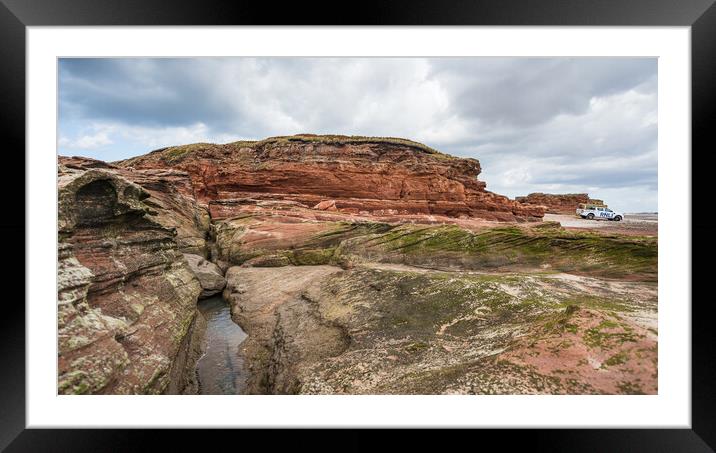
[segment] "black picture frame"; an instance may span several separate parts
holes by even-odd
[[[25,159],[25,29],[29,26],[184,25],[426,25],[673,26],[690,26],[692,35],[692,214],[705,202],[711,191],[697,185],[709,180],[709,165],[693,165],[696,156],[704,157],[716,115],[716,11],[713,0],[557,0],[437,1],[433,0],[367,1],[345,5],[334,2],[247,2],[242,0],[224,4],[215,1],[105,0],[0,0],[0,88],[0,116],[4,128],[3,183],[11,212],[1,217],[2,231],[12,244],[20,248],[19,236],[31,241],[25,234],[25,208],[24,189]],[[0,373],[0,447],[12,451],[141,451],[151,448],[151,443],[167,446],[176,442],[186,450],[197,441],[204,448],[222,438],[246,445],[246,433],[224,432],[208,437],[196,431],[160,430],[91,430],[25,429],[25,310],[12,293],[27,271],[15,261],[25,250],[17,250],[11,256],[14,263],[3,272],[7,297],[0,318],[0,348],[3,360]],[[716,353],[710,297],[696,298],[693,290],[692,319],[692,429],[645,429],[515,430],[485,430],[465,436],[485,447],[497,439],[498,445],[510,447],[522,441],[549,451],[713,451],[716,446]],[[291,448],[305,443],[319,449],[369,450],[376,445],[367,431],[332,432],[341,443],[308,444],[308,431],[294,431],[277,436],[260,433],[255,437],[269,439],[273,450],[283,443]],[[413,445],[429,446],[426,431],[412,431],[397,439],[382,441],[380,446],[405,450]],[[692,253],[692,290],[707,285],[710,266],[697,267]],[[692,237],[714,231],[706,216],[692,216]],[[700,256],[712,255],[713,241],[704,240],[695,250]],[[23,187],[23,203],[18,199],[19,187]],[[672,303],[692,303],[688,300]]]

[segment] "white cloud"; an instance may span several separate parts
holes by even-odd
[[[95,150],[115,143],[110,136],[123,143],[131,144],[137,150],[137,154],[145,152],[151,149],[197,142],[224,143],[239,140],[239,136],[212,132],[204,123],[196,123],[188,126],[162,127],[127,125],[116,122],[101,122],[91,124],[88,128],[95,132],[91,134],[83,135],[73,140],[63,136],[59,139],[58,144],[61,148],[69,150]]]
[[[196,123],[186,126],[164,127],[128,126],[121,126],[117,124],[106,125],[107,129],[117,130],[117,133],[125,140],[140,146],[147,146],[152,148],[156,148],[200,142],[217,143],[223,143],[238,140],[238,137],[225,134],[219,134],[212,132],[204,123]]]
[[[166,146],[195,142],[225,142],[299,133],[334,133],[352,135],[399,136],[417,140],[448,153],[480,159],[488,189],[514,197],[531,192],[595,191],[635,202],[656,203],[657,159],[657,76],[655,59],[561,58],[205,58],[199,59],[62,59],[60,65],[60,148],[84,149],[95,158],[124,158]]]
[[[75,139],[71,139],[61,136],[58,142],[59,145],[67,149],[82,150],[93,150],[113,143],[109,136],[108,131],[101,131],[90,135],[81,135]]]

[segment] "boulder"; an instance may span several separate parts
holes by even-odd
[[[191,254],[184,254],[191,270],[198,279],[202,289],[200,298],[205,298],[221,292],[226,285],[226,281],[220,267],[199,255]]]
[[[314,206],[313,209],[319,210],[332,211],[336,211],[337,209],[335,200],[324,200]]]

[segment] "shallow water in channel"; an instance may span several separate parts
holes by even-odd
[[[200,313],[207,321],[207,326],[202,346],[204,353],[197,363],[197,372],[200,394],[241,394],[245,392],[247,372],[243,358],[240,353],[240,345],[247,338],[247,334],[232,320],[229,306],[220,295],[199,301],[198,306]]]

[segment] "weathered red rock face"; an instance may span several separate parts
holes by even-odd
[[[230,217],[241,211],[242,200],[277,200],[292,201],[318,209],[329,209],[347,213],[373,215],[402,215],[421,214],[479,218],[504,221],[540,220],[543,215],[542,208],[522,204],[485,190],[485,183],[476,179],[481,170],[478,160],[451,157],[416,143],[398,139],[363,139],[310,136],[268,138],[260,142],[240,142],[223,145],[198,144],[164,149],[118,163],[120,167],[138,170],[174,168],[190,174],[195,195],[200,203],[208,204],[213,219]]]
[[[164,226],[175,230],[175,238],[180,252],[207,256],[206,238],[209,230],[210,218],[207,207],[198,203],[195,198],[191,180],[188,173],[171,169],[145,169],[141,170],[127,169],[93,159],[81,157],[69,157],[59,156],[60,173],[66,173],[96,169],[101,169],[139,185],[146,192],[147,198],[142,200],[149,209],[157,222]]]
[[[175,238],[176,229],[162,224],[160,215],[147,204],[149,193],[107,165],[95,161],[81,162],[69,160],[62,166],[62,159],[59,171],[58,228],[59,243],[58,282],[58,393],[76,393],[141,394],[165,392],[171,386],[178,386],[189,354],[187,342],[196,319],[196,300],[202,288],[179,251]]]
[[[556,214],[574,214],[580,203],[590,203],[603,204],[602,200],[591,199],[587,193],[575,194],[556,194],[533,193],[522,197],[516,197],[516,201],[528,207],[544,207],[547,213]]]

